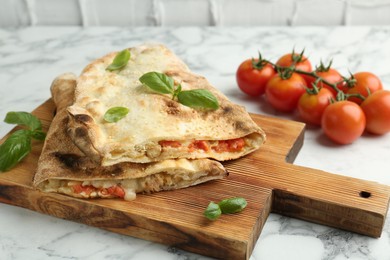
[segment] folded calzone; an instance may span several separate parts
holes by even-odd
[[[175,158],[185,158],[189,159],[204,158],[211,158],[222,161],[239,158],[259,148],[265,140],[265,135],[261,128],[253,121],[244,107],[232,103],[219,91],[214,88],[205,78],[191,72],[182,61],[164,46],[151,44],[129,48],[131,58],[123,69],[116,71],[110,71],[106,69],[113,61],[117,53],[112,53],[94,61],[85,68],[77,81],[75,103],[69,108],[71,137],[77,146],[87,155],[95,161],[103,165],[111,165],[121,162],[134,162],[143,163]],[[202,89],[208,89],[218,100],[220,107],[216,110],[199,110],[188,107],[181,104],[168,95],[159,94],[154,92],[140,82],[139,78],[144,74],[152,71],[162,73],[173,78],[176,83],[181,84],[183,90]],[[129,112],[124,118],[117,122],[113,123],[106,122],[103,117],[108,109],[119,106],[128,108]]]
[[[223,166],[217,161],[206,159],[189,160],[185,159],[174,159],[142,164],[126,162],[104,167],[92,160],[77,148],[68,134],[68,128],[69,118],[66,109],[73,102],[76,77],[72,74],[63,74],[54,80],[51,89],[53,99],[57,107],[57,111],[48,131],[43,150],[38,162],[38,167],[33,182],[34,186],[46,192],[55,192],[83,198],[106,198],[119,197],[128,200],[134,199],[136,193],[148,193],[157,191],[178,189],[225,177],[227,173]]]

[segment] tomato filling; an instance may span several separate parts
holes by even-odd
[[[192,142],[188,147],[189,151],[192,152],[196,150],[202,150],[206,152],[209,151],[209,143],[208,145],[207,141],[200,140],[196,140]]]
[[[181,143],[178,141],[166,140],[162,140],[164,141],[159,141],[159,145],[161,145],[163,147],[170,147],[177,148],[181,146]]]
[[[83,186],[82,184],[77,184],[72,186],[74,193],[79,194],[83,192],[88,196],[93,192],[99,192],[103,195],[110,195],[116,197],[123,198],[125,197],[125,193],[124,189],[120,186],[116,185],[117,186],[112,186],[108,188],[104,188],[102,187],[98,188],[93,186],[94,185],[87,185]]]
[[[210,151],[210,149],[218,153],[229,152],[238,152],[242,150],[244,148],[245,144],[245,140],[242,138],[236,138],[236,139],[213,141],[210,143],[209,141],[201,140],[195,140],[190,143],[187,147],[189,152],[193,152],[197,150],[202,150],[206,152]],[[164,140],[159,142],[159,143],[163,148],[165,147],[178,148],[182,146],[182,144],[178,141],[168,140]]]
[[[218,145],[214,146],[212,146],[212,149],[219,153],[226,152],[237,152],[241,151],[244,147],[245,146],[245,142],[243,138],[236,138],[238,139],[222,140],[218,141]]]

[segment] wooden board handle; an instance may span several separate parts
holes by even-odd
[[[230,169],[234,171],[245,171],[245,173],[231,177],[240,179],[245,175],[246,181],[262,187],[269,187],[273,192],[272,206],[271,211],[276,213],[334,227],[378,238],[381,234],[388,209],[390,197],[390,187],[374,182],[333,174],[323,171],[290,164],[289,163],[277,164],[273,161],[260,160],[256,157],[256,161],[248,162],[244,165],[249,165],[251,169]],[[252,160],[249,157],[244,160]]]

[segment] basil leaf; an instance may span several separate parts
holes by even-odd
[[[106,69],[107,70],[111,71],[120,70],[126,66],[129,60],[131,55],[128,49],[124,49],[116,55],[113,61]]]
[[[31,114],[32,113],[24,112],[8,112],[4,120],[4,122],[11,124],[15,124],[27,126],[29,129],[33,131],[42,129],[41,123],[38,118]]]
[[[108,109],[104,115],[104,120],[111,123],[119,121],[127,115],[129,111],[129,109],[125,107],[113,107],[109,109]]]
[[[46,137],[46,133],[44,133],[44,132],[40,130],[36,130],[31,132],[31,137],[37,140],[43,141],[43,139],[44,141]]]
[[[219,202],[218,204],[222,212],[222,213],[227,214],[236,213],[242,211],[247,205],[247,203],[245,199],[240,197],[235,197],[233,198],[225,199]]]
[[[209,91],[205,89],[195,89],[193,90],[181,91],[177,96],[180,103],[186,106],[193,108],[202,108],[215,110],[219,108],[219,104],[217,98]]]
[[[173,94],[174,92],[174,79],[162,73],[156,72],[148,72],[139,78],[140,82],[153,90],[159,93],[166,94]]]
[[[30,138],[31,131],[22,129],[23,130],[18,130],[13,133],[5,140],[3,144],[0,145],[0,171],[3,172],[8,170],[15,166],[19,162],[31,151],[31,136]]]
[[[214,203],[215,202],[210,202],[208,206],[204,212],[204,216],[210,220],[215,220],[219,218],[221,214],[221,210],[218,204]]]

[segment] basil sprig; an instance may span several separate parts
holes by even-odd
[[[219,107],[218,101],[214,95],[212,93],[205,89],[196,89],[192,90],[182,91],[177,94],[178,100],[181,104],[194,108],[203,108],[215,110]]]
[[[41,123],[38,118],[27,112],[8,112],[4,120],[5,123],[12,124],[23,125],[33,131],[36,130],[41,130]]]
[[[208,206],[204,212],[204,215],[210,220],[215,220],[219,218],[222,213],[221,209],[220,209],[219,205],[214,202],[211,201]]]
[[[219,104],[217,98],[209,91],[205,89],[182,90],[181,83],[177,86],[174,85],[174,80],[170,77],[165,74],[157,72],[149,72],[144,74],[139,78],[140,82],[154,91],[158,93],[165,94],[171,94],[173,99],[177,98],[179,103],[192,108],[199,109],[208,109],[215,110],[219,108]]]
[[[113,61],[106,69],[107,70],[111,71],[120,70],[124,68],[127,64],[130,58],[130,53],[128,49],[124,49],[116,55]]]
[[[230,198],[222,200],[218,203],[212,202],[210,202],[208,206],[205,210],[204,212],[204,216],[210,220],[215,220],[219,218],[221,214],[231,214],[241,212],[247,205],[247,203],[245,199],[241,197],[232,197],[234,198]]]
[[[243,210],[247,205],[247,203],[245,199],[240,197],[236,197],[232,198],[226,199],[220,201],[218,204],[223,214],[231,214],[239,212]]]
[[[0,145],[0,172],[4,172],[9,170],[17,164],[30,153],[31,149],[31,139],[41,140],[41,141],[45,139],[46,135],[42,130],[42,125],[38,118],[31,114],[27,112],[8,112],[4,120],[4,122],[11,124],[16,124],[22,126],[28,129],[21,129],[14,132]]]
[[[128,114],[129,110],[128,108],[124,107],[113,107],[109,109],[108,109],[104,115],[104,120],[110,123],[113,123],[118,121],[125,117]]]
[[[170,77],[165,74],[156,72],[148,72],[139,78],[140,82],[147,86],[156,92],[164,94],[173,94],[174,92],[174,82],[173,78]]]

